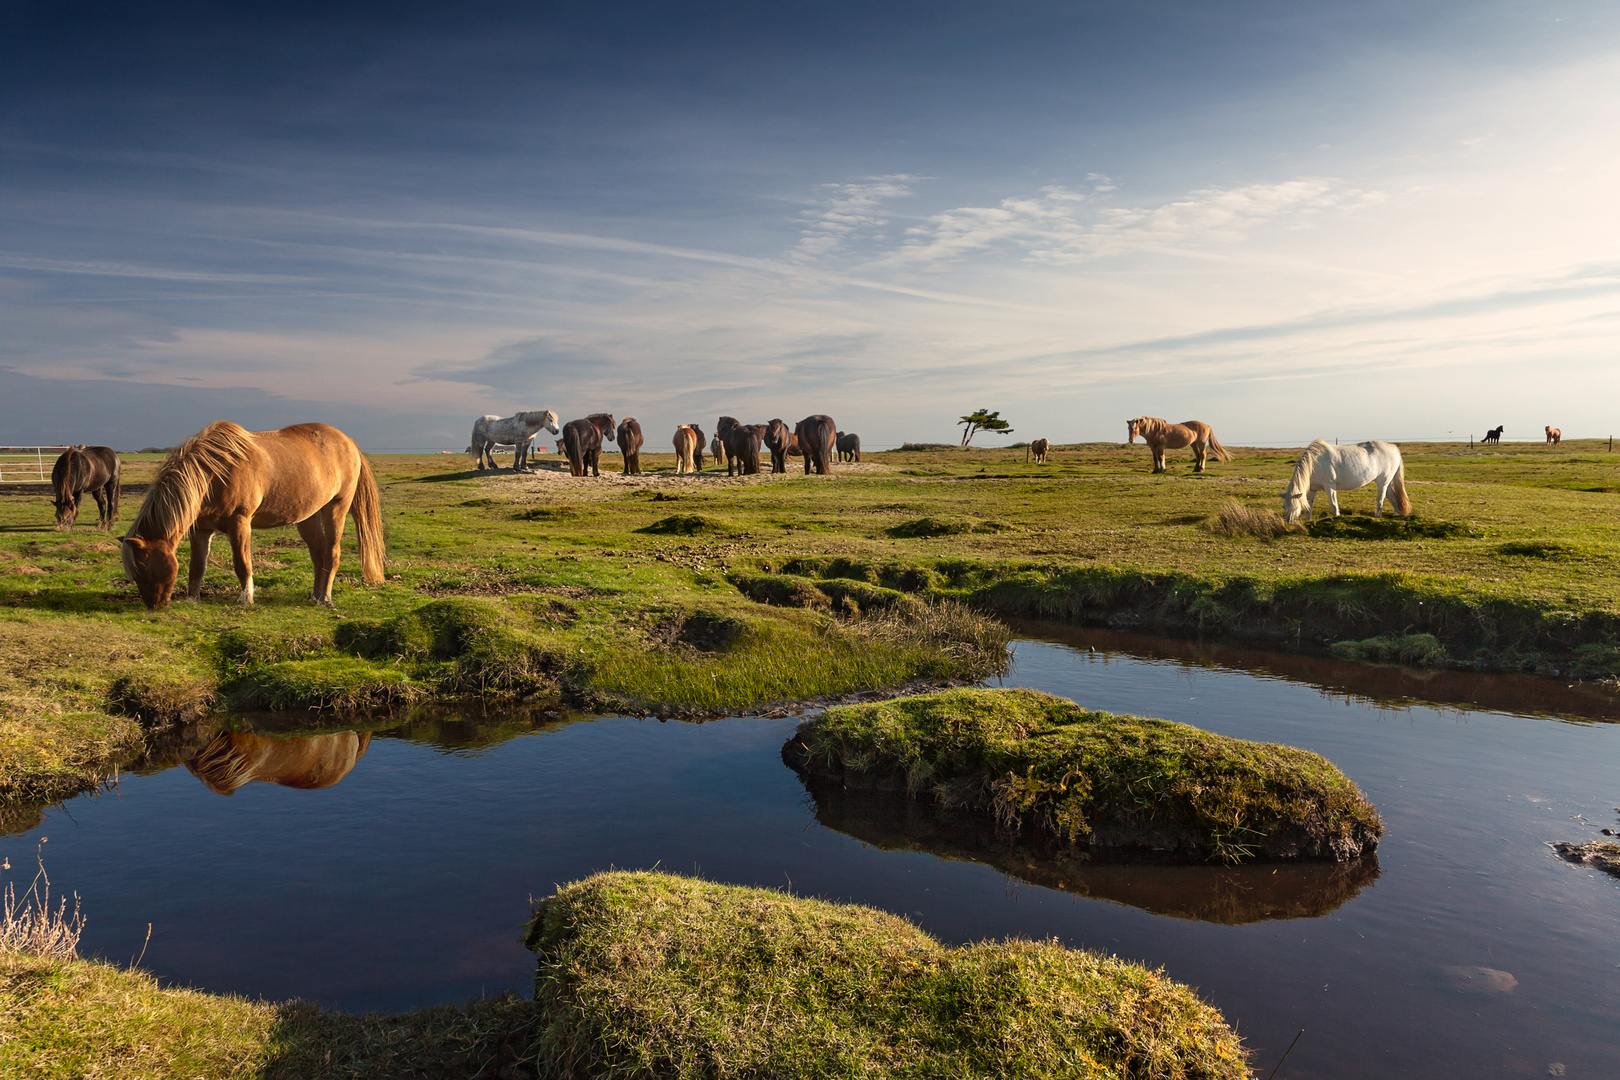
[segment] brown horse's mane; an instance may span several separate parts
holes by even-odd
[[[612,441],[612,434],[614,428],[611,415],[604,413],[588,414],[585,419],[594,426]]]
[[[187,530],[196,520],[212,483],[217,479],[227,475],[254,452],[253,436],[240,426],[228,421],[216,421],[169,453],[162,463],[130,529],[130,535],[175,536]]]

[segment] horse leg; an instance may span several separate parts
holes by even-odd
[[[1381,477],[1376,480],[1376,499],[1373,517],[1380,519],[1383,515],[1383,509],[1393,477]]]
[[[1318,489],[1309,489],[1305,496],[1306,508],[1304,516],[1307,522],[1311,521],[1314,516],[1314,504],[1318,493]]]
[[[1156,474],[1167,472],[1167,468],[1165,462],[1165,448],[1161,445],[1151,447],[1154,465],[1153,472]]]
[[[1337,496],[1337,489],[1328,488],[1327,493],[1330,506],[1334,517],[1342,516]]]
[[[310,553],[314,570],[312,598],[318,605],[330,607],[332,586],[339,562],[342,529],[349,507],[348,500],[334,500],[296,526]]]
[[[111,523],[107,498],[101,486],[91,489],[92,496],[95,500],[98,510],[98,516],[97,529],[110,529]]]
[[[195,525],[190,533],[190,550],[187,598],[194,601],[200,600],[200,586],[206,571],[208,556],[214,532]]]
[[[1206,443],[1202,440],[1198,440],[1192,443],[1192,447],[1195,457],[1195,472],[1200,473],[1205,472],[1206,458]]]
[[[251,521],[246,515],[227,519],[222,530],[226,535],[232,547],[233,565],[242,588],[239,599],[242,604],[251,605],[254,601],[254,588],[252,570],[251,541]]]

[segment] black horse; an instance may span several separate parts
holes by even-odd
[[[1499,426],[1495,428],[1487,431],[1481,442],[1499,444],[1501,436],[1505,426]]]
[[[618,425],[617,438],[623,460],[623,474],[628,475],[641,473],[639,454],[644,442],[643,433],[638,421],[634,418],[627,418]]]
[[[762,434],[766,429],[766,425],[748,425],[737,424],[727,429],[721,439],[727,455],[727,475],[752,475],[759,473],[759,455]]]
[[[781,419],[777,418],[764,425],[765,431],[761,440],[764,446],[769,449],[771,457],[771,472],[785,474],[788,450],[793,442],[793,433]]]
[[[800,421],[796,427],[795,434],[803,457],[806,474],[831,475],[835,451],[836,425],[832,418],[822,414],[815,414]]]
[[[838,462],[861,462],[860,438],[858,434],[837,432],[835,442]]]
[[[599,462],[604,438],[611,443],[614,439],[614,421],[611,414],[600,413],[568,422],[563,429],[563,446],[569,462],[571,474],[576,477],[584,476],[588,468],[592,476],[600,477]]]
[[[98,528],[109,528],[117,520],[120,489],[120,462],[116,452],[106,446],[77,446],[69,447],[55,462],[52,473],[52,487],[57,529],[71,529],[76,519],[82,494],[89,491],[99,507]]]

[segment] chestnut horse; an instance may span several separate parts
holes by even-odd
[[[56,528],[60,530],[73,528],[83,493],[90,491],[98,507],[98,528],[109,528],[117,520],[120,489],[120,461],[115,451],[108,447],[76,445],[67,449],[54,464],[51,479]]]
[[[1556,445],[1561,444],[1561,430],[1547,426],[1545,428],[1547,444]]]
[[[614,421],[611,414],[600,413],[567,422],[563,429],[563,446],[569,462],[571,474],[576,477],[584,476],[588,468],[594,477],[600,477],[599,462],[604,438],[610,442],[614,440]]]
[[[1140,417],[1128,421],[1128,443],[1132,443],[1139,434],[1152,451],[1155,474],[1166,472],[1165,449],[1180,449],[1192,446],[1196,460],[1195,472],[1204,472],[1206,464],[1206,447],[1221,462],[1231,461],[1231,454],[1219,444],[1209,424],[1194,419],[1180,424],[1172,424],[1160,418]]]
[[[123,542],[122,563],[149,610],[161,610],[169,603],[178,573],[177,549],[183,533],[191,533],[187,598],[198,600],[212,538],[217,531],[228,536],[244,605],[253,603],[251,530],[295,524],[314,562],[313,599],[329,607],[346,517],[353,509],[363,578],[371,584],[382,582],[385,551],[379,493],[369,463],[353,440],[334,427],[312,422],[254,434],[229,421],[216,421],[175,449],[164,460]]]
[[[859,435],[854,433],[846,433],[838,432],[835,437],[835,443],[838,461],[859,463],[861,459],[861,448]]]
[[[771,457],[771,473],[776,474],[786,474],[786,464],[789,448],[793,441],[793,434],[780,418],[770,420],[761,441],[769,449]]]
[[[229,796],[249,782],[264,782],[302,789],[330,788],[348,775],[369,747],[371,733],[341,732],[297,739],[277,739],[255,734],[230,732],[220,734],[184,764],[214,793]]]
[[[794,430],[803,455],[806,476],[813,470],[819,475],[830,475],[835,451],[836,425],[831,418],[823,414],[815,414],[800,421]]]
[[[727,475],[753,475],[759,473],[759,455],[762,431],[767,430],[765,425],[743,425],[739,423],[728,428],[724,435],[723,442],[727,455]]]
[[[677,459],[677,474],[685,474],[701,471],[701,466],[696,464],[701,446],[701,433],[691,425],[680,425],[675,431],[672,441]]]
[[[641,474],[639,452],[644,442],[643,433],[638,421],[634,418],[627,418],[619,424],[617,431],[617,440],[623,460],[623,475]]]
[[[1031,442],[1026,450],[1026,463],[1033,459],[1035,463],[1045,464],[1050,446],[1048,438],[1040,438]]]

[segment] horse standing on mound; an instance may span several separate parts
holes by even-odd
[[[481,417],[474,424],[469,452],[473,453],[479,472],[488,469],[497,469],[493,455],[494,446],[514,445],[513,473],[518,472],[527,467],[531,443],[540,430],[544,429],[553,434],[559,434],[557,413],[549,410],[519,412],[504,419],[492,414]]]
[[[1561,443],[1561,430],[1550,426],[1545,426],[1546,438],[1547,444],[1553,445],[1557,445]]]
[[[641,474],[639,457],[639,452],[644,442],[643,432],[636,418],[627,418],[618,425],[617,438],[623,461],[623,475]]]
[[[1222,462],[1231,461],[1231,454],[1217,441],[1210,425],[1201,421],[1190,420],[1180,424],[1173,424],[1156,417],[1140,417],[1128,421],[1128,443],[1132,443],[1139,434],[1152,452],[1155,474],[1166,473],[1165,454],[1166,449],[1181,449],[1191,446],[1196,460],[1194,472],[1204,472],[1206,465],[1206,449]]]
[[[98,506],[97,528],[108,529],[117,520],[120,491],[120,461],[115,451],[108,447],[76,445],[67,449],[54,463],[51,480],[56,527],[59,531],[71,529],[75,523],[82,495],[88,490]]]
[[[325,423],[298,424],[274,431],[250,432],[229,421],[216,421],[171,452],[162,464],[122,544],[122,564],[149,610],[160,610],[169,604],[178,572],[177,549],[182,535],[190,531],[190,563],[187,598],[198,600],[213,534],[223,531],[229,540],[244,605],[254,602],[251,539],[252,529],[296,525],[314,564],[313,598],[317,604],[329,607],[345,521],[353,510],[363,577],[371,585],[382,582],[385,550],[379,492],[369,463],[351,438]]]
[[[613,442],[615,435],[614,419],[610,414],[599,413],[568,422],[563,429],[563,446],[569,462],[571,475],[581,478],[589,468],[592,476],[600,477],[599,464],[603,440]]]
[[[1399,447],[1389,442],[1371,441],[1345,446],[1331,445],[1320,439],[1313,442],[1301,453],[1288,486],[1281,494],[1287,521],[1293,522],[1303,514],[1307,521],[1311,519],[1317,492],[1326,490],[1334,517],[1340,515],[1337,491],[1355,489],[1376,482],[1378,492],[1373,516],[1381,517],[1386,498],[1393,502],[1397,513],[1408,516],[1412,508],[1404,483],[1404,467]]]

